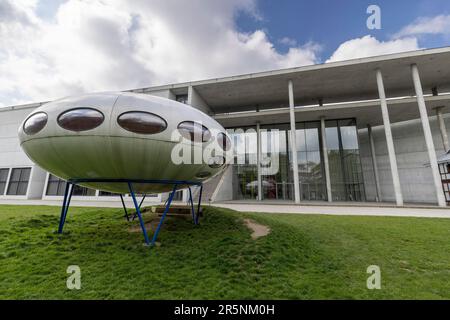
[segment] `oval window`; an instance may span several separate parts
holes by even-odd
[[[95,128],[102,124],[104,120],[104,115],[99,111],[95,109],[89,108],[78,108],[69,110],[63,113],[59,116],[57,121],[60,126],[64,129],[77,132],[90,130]]]
[[[140,134],[154,134],[159,133],[163,131],[167,128],[167,122],[162,118],[154,114],[146,112],[140,111],[129,111],[131,112],[126,112],[120,115],[117,120],[118,124],[124,129],[128,131]]]
[[[219,133],[217,136],[217,141],[220,147],[225,151],[229,151],[231,147],[231,142],[228,136],[227,135],[223,133]]]
[[[43,129],[47,123],[48,119],[48,117],[46,113],[42,112],[38,112],[38,113],[31,115],[25,122],[23,126],[23,128],[24,132],[28,135],[33,135],[37,133]]]
[[[205,142],[209,141],[211,137],[211,133],[210,132],[207,128],[199,123],[192,121],[184,121],[186,122],[182,122],[178,125],[178,129],[181,135],[185,138],[192,141],[197,142]]]
[[[197,172],[196,178],[201,179],[205,179],[209,177],[210,175],[211,177],[211,173],[209,172],[199,172],[198,174]]]
[[[214,168],[214,169],[222,167],[225,164],[226,160],[224,157],[220,156],[216,156],[209,159],[208,163],[209,167]]]

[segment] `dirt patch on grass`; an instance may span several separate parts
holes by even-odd
[[[145,227],[147,231],[151,231],[153,232],[156,228],[160,220],[155,218],[145,223]],[[138,233],[142,232],[141,226],[137,220],[137,224],[130,227],[129,230],[132,233]]]
[[[250,219],[244,219],[244,224],[252,231],[253,231],[251,235],[252,239],[255,240],[261,237],[267,236],[269,234],[271,230],[268,226],[262,225]]]

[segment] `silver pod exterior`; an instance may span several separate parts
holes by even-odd
[[[171,100],[142,94],[128,93],[103,93],[66,98],[45,104],[35,110],[24,120],[19,129],[20,145],[31,160],[52,174],[65,180],[74,179],[118,179],[203,182],[223,171],[232,157],[231,142],[224,128],[212,118],[193,107]],[[110,192],[128,193],[129,189],[126,183],[88,182],[79,185]],[[142,193],[153,193],[170,191],[174,185],[133,183],[135,191]]]

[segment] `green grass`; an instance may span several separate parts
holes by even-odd
[[[138,227],[138,222],[125,222],[121,209],[71,208],[63,236],[56,234],[59,208],[39,206],[0,206],[0,299],[323,299],[434,299],[450,299],[450,219],[300,215],[240,213],[206,206],[200,226],[194,227],[190,220],[182,218],[168,218],[160,235],[161,246],[153,248],[143,246],[142,233],[129,231],[131,226]],[[252,241],[249,230],[242,224],[242,217],[249,217],[270,227],[273,231],[266,237]],[[368,290],[366,286],[368,265],[380,265],[382,274],[382,290]],[[82,289],[71,291],[66,288],[67,265],[80,265]],[[146,220],[155,216],[147,213]]]

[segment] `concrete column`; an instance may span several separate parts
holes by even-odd
[[[321,117],[321,130],[322,150],[324,162],[325,175],[326,185],[327,196],[328,202],[332,202],[332,198],[331,183],[329,166],[328,153],[327,145],[326,136],[325,117]]]
[[[438,205],[443,207],[446,206],[446,201],[443,193],[441,181],[438,167],[436,154],[432,135],[427,112],[421,83],[418,69],[416,63],[411,66],[412,75],[419,109],[422,124],[427,148],[429,157],[436,194],[438,202]]]
[[[300,188],[299,184],[298,165],[297,153],[296,144],[296,126],[295,113],[294,106],[295,108],[293,89],[293,83],[290,79],[288,83],[289,97],[290,115],[291,137],[292,165],[293,163],[294,197],[295,203],[300,203]]]
[[[262,178],[261,157],[262,152],[261,151],[261,135],[260,124],[261,123],[257,122],[257,172],[258,180],[257,178],[258,186],[258,201],[262,201]]]
[[[443,107],[437,107],[436,109],[436,113],[439,126],[442,139],[443,145],[445,152],[448,152],[450,150],[449,141],[446,128],[445,122],[443,117],[442,112]]]
[[[398,206],[403,206],[403,200],[400,183],[395,152],[391,128],[388,111],[386,98],[383,80],[382,74],[380,69],[377,69],[376,72],[377,83],[384,126],[384,130],[385,132],[391,172],[393,183],[396,202]]]
[[[376,198],[377,203],[382,201],[380,184],[379,181],[379,176],[376,157],[375,145],[372,132],[372,127],[369,125],[367,125],[368,131],[368,135],[370,147],[372,162],[373,169],[375,180],[377,199]]]

